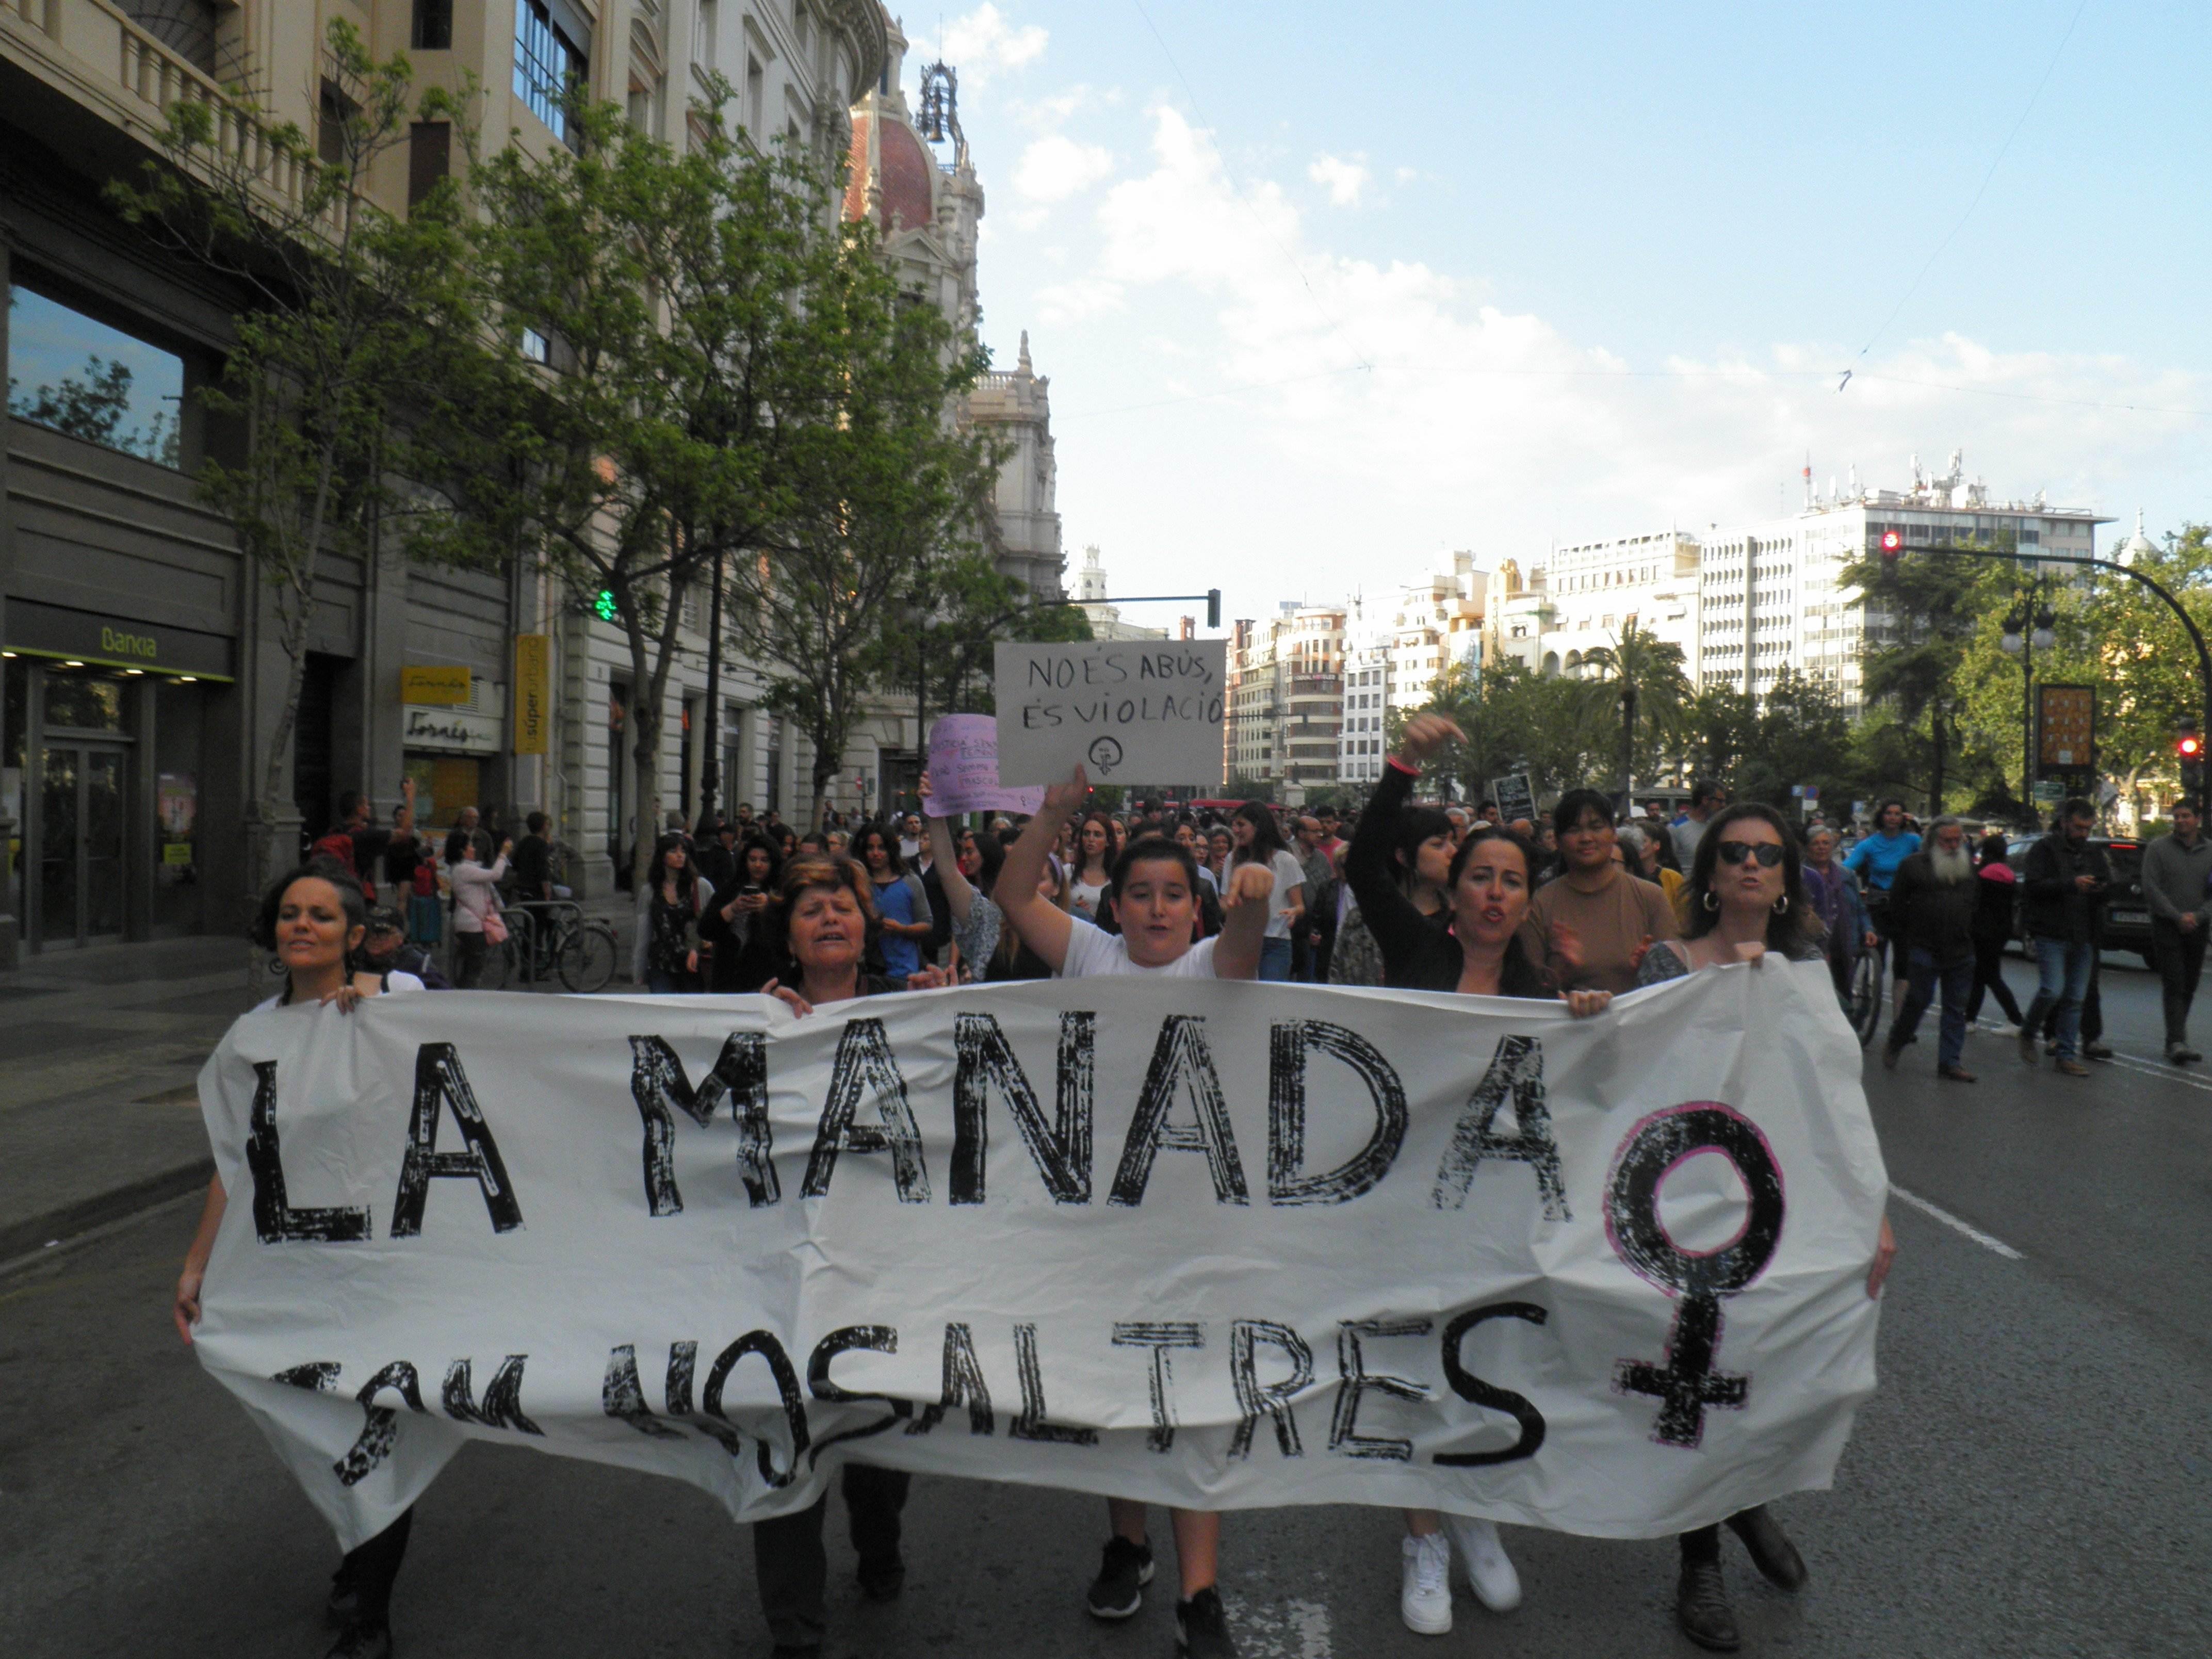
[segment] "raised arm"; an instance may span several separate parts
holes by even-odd
[[[1073,929],[1072,917],[1038,893],[1048,854],[1063,824],[1081,809],[1090,788],[1083,768],[1077,766],[1067,781],[1049,787],[1039,811],[1034,815],[1007,853],[994,891],[994,899],[1023,942],[1056,974],[1062,969]]]
[[[1256,977],[1265,935],[1273,908],[1273,873],[1267,866],[1254,863],[1232,867],[1227,893],[1224,896],[1224,920],[1214,945],[1213,967],[1216,978],[1249,980]]]
[[[922,773],[919,786],[925,817],[926,832],[932,852],[933,867],[936,872],[952,916],[962,924],[968,922],[974,890],[960,870],[947,819],[936,815],[928,774]]]

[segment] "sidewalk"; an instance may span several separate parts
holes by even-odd
[[[235,1017],[277,989],[263,955],[232,937],[201,937],[47,952],[0,976],[0,1265],[118,1218],[204,1186],[212,1170],[194,1085],[198,1071]],[[612,921],[623,946],[612,989],[625,989],[633,908],[628,894],[587,904],[586,913]]]

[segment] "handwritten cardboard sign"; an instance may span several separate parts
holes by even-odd
[[[995,652],[999,776],[1004,784],[1057,782],[1080,763],[1093,783],[1218,787],[1223,781],[1226,641],[1097,641],[1061,644],[1000,644]]]
[[[973,811],[1005,811],[1033,815],[1042,805],[1042,787],[1006,788],[999,782],[998,728],[993,715],[957,714],[941,717],[932,728],[927,765],[931,791],[927,805],[932,816],[950,817]]]
[[[1491,797],[1499,807],[1499,822],[1510,825],[1517,820],[1527,820],[1533,824],[1536,817],[1535,798],[1528,775],[1523,773],[1492,780],[1490,786]]]

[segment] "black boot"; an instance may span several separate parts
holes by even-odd
[[[1741,1638],[1719,1561],[1685,1559],[1678,1584],[1677,1621],[1685,1636],[1699,1646],[1717,1652],[1735,1652],[1741,1647]]]
[[[1742,1540],[1755,1566],[1771,1583],[1787,1591],[1796,1591],[1807,1582],[1808,1571],[1802,1557],[1780,1525],[1765,1505],[1758,1505],[1729,1517],[1726,1524]]]
[[[380,1622],[371,1625],[356,1620],[349,1623],[326,1654],[325,1659],[392,1659],[393,1644],[388,1624]]]

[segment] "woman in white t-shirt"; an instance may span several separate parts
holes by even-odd
[[[1288,981],[1291,974],[1293,932],[1304,915],[1304,873],[1296,858],[1285,848],[1273,813],[1262,803],[1246,801],[1235,811],[1230,824],[1237,848],[1231,860],[1233,868],[1256,867],[1267,871],[1273,878],[1270,912],[1257,977],[1263,981]]]
[[[381,974],[356,966],[368,922],[364,896],[355,872],[330,862],[315,862],[283,878],[266,894],[254,923],[253,942],[273,953],[286,971],[286,989],[257,1006],[254,1012],[289,1006],[333,1004],[349,1013],[367,996],[425,988],[418,975],[398,971]],[[389,1600],[411,1524],[411,1506],[386,1529],[347,1554],[334,1578],[326,1610],[341,1628],[347,1652],[390,1651],[387,1628]],[[189,1346],[198,1319],[205,1272],[228,1203],[220,1175],[211,1178],[199,1224],[173,1292],[173,1318],[180,1335]]]
[[[1196,865],[1189,851],[1157,835],[1131,841],[1111,869],[1112,911],[1121,932],[1115,935],[1045,901],[1037,892],[1049,849],[1062,824],[1083,806],[1089,787],[1079,766],[1068,781],[1048,787],[1042,806],[1007,854],[995,890],[1006,918],[1028,947],[1063,978],[1128,975],[1249,980],[1255,976],[1273,884],[1269,870],[1257,866],[1235,871],[1224,897],[1225,921],[1216,937],[1193,943],[1199,904]],[[1233,1653],[1216,1581],[1220,1525],[1218,1513],[1171,1510],[1182,1594],[1176,1609],[1179,1650],[1196,1656]],[[1109,1499],[1112,1534],[1087,1599],[1091,1613],[1103,1620],[1123,1620],[1135,1612],[1154,1568],[1142,1503]]]
[[[1100,920],[1100,907],[1110,879],[1114,857],[1110,821],[1104,813],[1092,811],[1082,820],[1076,836],[1075,860],[1066,873],[1065,890],[1066,907],[1069,912],[1095,924]]]

